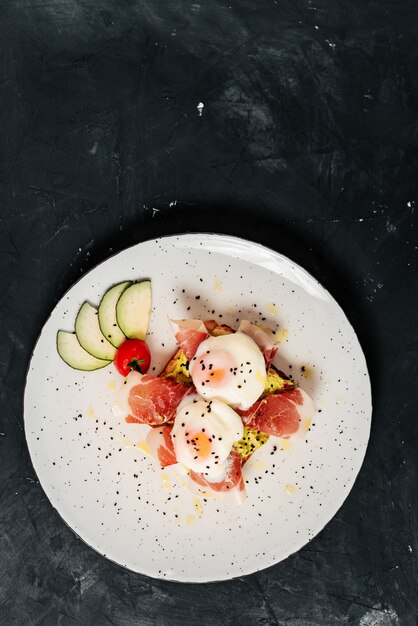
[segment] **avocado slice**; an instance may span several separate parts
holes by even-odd
[[[151,312],[151,280],[145,280],[138,283],[133,284],[123,291],[116,305],[116,312],[117,324],[126,337],[144,340],[146,336]]]
[[[118,326],[116,314],[116,305],[123,292],[133,283],[130,281],[125,281],[115,285],[106,291],[98,307],[98,320],[101,331],[108,341],[116,348],[127,338]]]
[[[116,349],[106,338],[100,329],[98,318],[98,312],[96,308],[87,302],[84,302],[77,315],[75,323],[75,330],[77,338],[82,348],[95,357],[99,359],[109,360],[113,360],[116,353]]]
[[[65,363],[74,369],[85,371],[91,371],[102,368],[108,365],[112,361],[99,359],[93,356],[83,349],[80,344],[75,333],[72,333],[60,330],[57,334],[57,349],[58,353]]]

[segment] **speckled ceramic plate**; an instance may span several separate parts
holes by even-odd
[[[364,458],[371,422],[371,392],[365,359],[352,327],[333,297],[307,272],[287,258],[259,245],[226,235],[194,234],[163,238],[142,243],[113,256],[83,277],[60,301],[42,330],[29,367],[24,404],[25,431],[32,461],[45,492],[63,519],[85,542],[106,557],[130,569],[154,577],[191,582],[220,580],[247,574],[277,563],[306,544],[334,515],[348,495]],[[167,318],[216,317],[233,326],[239,317],[262,322],[278,330],[282,343],[275,363],[294,378],[314,399],[319,409],[311,424],[305,423],[299,434],[291,440],[271,439],[245,466],[248,498],[239,508],[217,500],[202,501],[185,490],[172,470],[160,471],[141,449],[147,426],[118,424],[111,411],[112,399],[121,379],[112,365],[90,374],[72,370],[61,361],[54,346],[58,329],[72,330],[77,311],[84,300],[98,304],[107,287],[116,282],[143,277],[152,278],[153,306],[149,338],[156,373],[176,350]]]

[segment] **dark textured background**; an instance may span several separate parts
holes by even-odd
[[[0,7],[0,192],[1,325],[0,346],[1,387],[0,444],[0,624],[27,625],[115,624],[172,626],[193,624],[324,626],[355,624],[362,626],[416,625],[418,609],[417,386],[417,264],[416,205],[418,153],[418,16],[416,0],[258,0],[190,2],[179,0],[2,0]],[[192,230],[217,231],[245,236],[293,257],[323,282],[344,308],[359,335],[369,363],[374,395],[374,420],[366,460],[353,490],[339,513],[305,549],[269,570],[233,581],[200,586],[160,582],[123,570],[87,548],[62,522],[46,498],[31,467],[23,430],[22,401],[26,368],[36,339],[51,309],[75,279],[111,253],[150,236]]]

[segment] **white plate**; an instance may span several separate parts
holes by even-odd
[[[334,515],[348,495],[364,458],[371,422],[371,390],[365,359],[355,334],[344,313],[329,293],[307,272],[287,258],[260,245],[230,236],[210,234],[192,234],[162,238],[138,244],[108,259],[79,280],[60,301],[42,330],[29,367],[24,404],[25,431],[32,461],[45,493],[64,520],[84,541],[104,556],[130,569],[153,577],[192,582],[227,579],[259,570],[279,562],[311,540]],[[153,306],[149,337],[156,374],[176,349],[167,318],[216,318],[235,327],[237,318],[246,318],[279,327],[283,342],[275,362],[283,371],[292,373],[300,386],[313,396],[319,410],[309,430],[289,441],[270,438],[269,443],[255,454],[245,467],[248,497],[241,507],[229,506],[223,501],[201,501],[182,488],[169,470],[161,472],[135,443],[144,439],[145,426],[119,425],[110,411],[115,387],[122,380],[112,365],[96,372],[84,373],[65,366],[55,350],[56,333],[60,329],[73,330],[76,313],[84,299],[97,304],[105,291],[114,282],[148,277],[152,279]]]

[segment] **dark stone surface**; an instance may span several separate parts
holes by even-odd
[[[330,626],[349,623],[364,626],[417,625],[418,538],[417,481],[417,227],[418,107],[417,5],[415,1],[327,0],[242,0],[235,3],[132,0],[4,0],[0,6],[0,252],[1,292],[0,623],[7,625],[133,624],[171,626],[187,624]],[[226,232],[254,239],[294,258],[321,280],[342,305],[358,333],[368,360],[373,385],[374,415],[370,444],[356,485],[339,513],[307,547],[273,568],[245,578],[203,586],[160,582],[126,571],[93,552],[66,527],[47,500],[31,467],[23,429],[22,402],[26,367],[39,331],[54,305],[77,277],[113,252],[151,236],[194,230]]]

